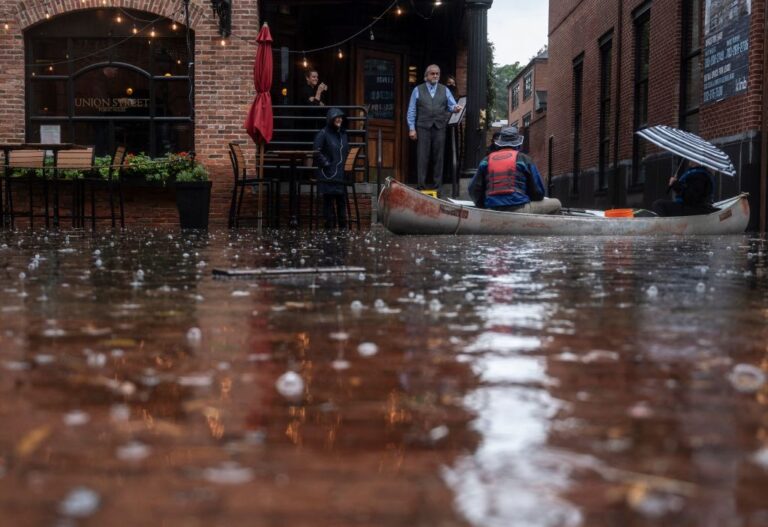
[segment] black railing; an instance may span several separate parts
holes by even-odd
[[[326,125],[328,106],[281,105],[277,105],[273,107],[274,119],[274,132],[272,140],[267,147],[267,152],[279,150],[312,150],[315,136],[319,130]],[[361,147],[357,162],[354,168],[355,173],[363,175],[362,180],[369,183],[368,120],[367,108],[363,106],[332,106],[342,110],[346,114],[350,147]],[[314,170],[313,166],[297,166],[298,171]]]

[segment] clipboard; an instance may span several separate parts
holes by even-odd
[[[461,122],[464,116],[466,109],[466,96],[464,96],[459,98],[457,104],[463,108],[457,113],[452,113],[447,125],[455,125]]]

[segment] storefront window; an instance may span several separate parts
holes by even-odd
[[[125,145],[129,151],[158,156],[168,152],[192,150],[194,133],[188,66],[190,59],[184,27],[165,18],[146,12],[117,8],[100,8],[80,11],[57,17],[32,28],[25,35],[27,61],[27,140],[31,142],[58,139],[63,142],[95,145],[98,155],[110,154],[118,145]]]

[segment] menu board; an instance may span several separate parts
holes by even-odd
[[[749,37],[751,6],[751,0],[707,0],[705,6],[705,39],[703,81],[703,102],[707,103],[719,101],[746,92],[749,66]]]
[[[369,58],[364,60],[363,68],[364,72],[364,102],[369,108],[369,119],[395,120],[395,102],[396,98],[395,83],[395,62],[391,60]]]

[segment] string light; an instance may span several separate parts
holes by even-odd
[[[434,6],[435,5],[437,7],[442,5],[442,1],[440,0],[435,0]]]
[[[375,40],[375,36],[372,27],[370,30],[369,37],[371,41]]]
[[[178,26],[176,22],[173,22],[173,23],[171,27],[172,30],[175,31],[178,29]]]
[[[338,57],[339,59],[343,59],[344,55],[343,56],[343,52],[341,48],[339,48],[338,53]]]
[[[227,39],[222,38],[220,42],[220,45],[223,47],[227,45],[226,40]]]
[[[150,32],[150,37],[153,38],[156,36],[156,33],[153,27]]]
[[[308,67],[308,63],[305,55],[303,56],[302,65],[305,69],[306,68]]]
[[[134,26],[133,25],[132,32],[134,35],[138,34],[138,29]]]
[[[10,26],[8,23],[5,23],[4,26],[4,28],[6,31],[9,30]]]
[[[403,14],[403,11],[400,5],[398,4],[396,8],[396,14],[399,16]]]
[[[44,15],[46,19],[50,19],[50,14],[47,10]]]
[[[116,22],[118,23],[122,23],[122,17],[118,14],[116,18]]]

